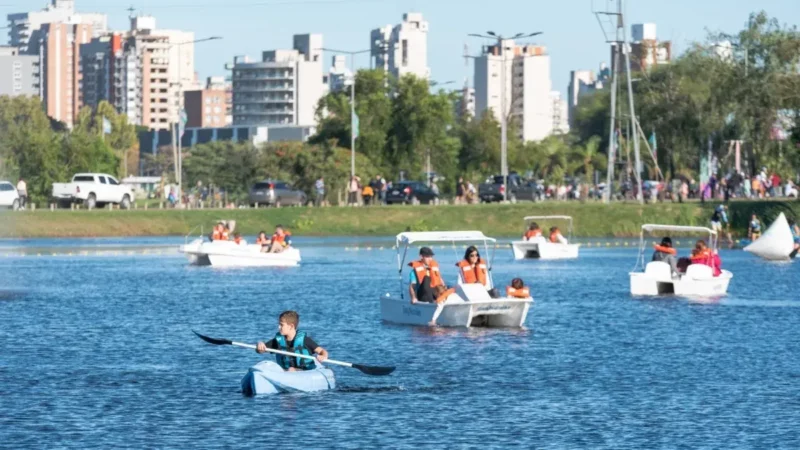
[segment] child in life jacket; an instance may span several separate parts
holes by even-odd
[[[409,292],[411,303],[423,302],[432,303],[434,302],[439,303],[446,301],[448,296],[456,291],[455,289],[447,288],[441,276],[438,263],[433,258],[434,254],[431,248],[423,246],[420,250],[420,259],[416,261],[412,261],[409,265],[412,269],[409,275]]]
[[[511,281],[511,285],[506,287],[506,293],[508,297],[519,298],[531,298],[530,292],[528,287],[524,286],[523,280],[520,278],[515,278]]]
[[[272,339],[266,342],[258,342],[256,352],[260,354],[264,353],[269,349],[273,349],[315,357],[318,362],[323,363],[328,357],[328,352],[320,346],[303,331],[298,330],[299,320],[299,314],[294,311],[285,311],[279,315],[278,331]],[[275,354],[277,364],[287,371],[297,371],[310,370],[316,367],[313,359]]]

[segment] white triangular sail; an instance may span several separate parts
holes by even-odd
[[[749,245],[743,249],[767,260],[789,260],[794,246],[792,233],[784,213],[780,213],[776,219],[761,237]]]

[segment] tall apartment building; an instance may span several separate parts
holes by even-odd
[[[225,126],[226,114],[226,93],[224,89],[215,89],[205,88],[207,89],[184,91],[184,105],[187,115],[186,128],[202,128],[221,127]]]
[[[55,22],[42,25],[39,47],[39,61],[41,73],[41,96],[45,105],[46,113],[53,119],[63,122],[70,128],[73,124],[82,105],[81,93],[80,46],[91,41],[93,32],[92,26],[88,24]]]
[[[235,57],[232,77],[233,89],[233,125],[314,125],[316,108],[325,91],[325,87],[322,62],[322,35],[318,34],[294,35],[294,48],[290,50],[277,50],[263,51],[261,62],[252,62],[246,57]]]
[[[0,95],[13,96],[38,96],[40,92],[39,58],[35,55],[28,55],[20,54],[19,48],[8,46],[0,46]]]
[[[37,54],[39,44],[42,25],[53,23],[79,23],[89,25],[96,37],[107,30],[107,16],[102,14],[88,13],[75,13],[75,0],[51,0],[50,5],[43,9],[38,11],[11,14],[7,15],[10,45],[19,48],[22,53]]]
[[[427,64],[427,41],[429,26],[428,22],[424,20],[421,13],[405,13],[403,17],[403,22],[393,27],[389,25],[371,31],[370,38],[371,57],[375,68],[382,68],[398,79],[407,74],[412,74],[419,78],[429,79],[430,75],[430,70]]]
[[[558,91],[551,91],[552,111],[553,115],[552,118],[553,122],[552,123],[553,134],[565,134],[569,133],[570,127],[568,121],[568,106],[566,101],[562,99],[561,93]]]
[[[224,92],[225,100],[225,110],[224,125],[229,127],[232,123],[232,83],[223,76],[213,76],[207,78],[205,89],[210,90],[220,90]]]
[[[332,59],[332,64],[328,74],[328,84],[329,90],[333,92],[342,91],[350,85],[349,79],[352,77],[352,71],[347,67],[345,55],[335,55]]]
[[[131,28],[128,32],[110,34],[96,38],[81,46],[84,103],[93,107],[103,100],[109,101],[119,113],[127,115],[130,123],[158,130],[166,130],[179,121],[180,110],[183,105],[182,91],[198,89],[194,69],[193,33],[171,30],[160,30],[156,28],[155,19],[149,16],[131,17]]]
[[[499,122],[503,114],[501,108],[501,95],[505,94],[505,104],[507,117],[515,119],[519,125],[519,136],[523,141],[540,140],[550,135],[553,131],[550,67],[550,59],[545,47],[536,45],[515,45],[514,40],[505,40],[501,43],[503,52],[498,44],[484,47],[482,56],[476,58],[474,68],[475,112],[478,117],[487,110],[491,110]],[[501,84],[503,64],[505,67],[505,86]]]

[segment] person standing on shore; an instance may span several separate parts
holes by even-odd
[[[316,180],[315,185],[316,195],[315,202],[315,206],[319,207],[323,205],[325,194],[325,187],[324,180],[322,176],[321,176]]]
[[[26,205],[28,196],[27,191],[27,185],[24,179],[20,178],[17,184],[16,188],[18,192],[19,200],[19,208],[24,210]]]

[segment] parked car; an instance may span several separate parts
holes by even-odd
[[[16,189],[13,184],[7,181],[0,181],[0,207],[4,207],[9,208],[15,210],[19,209],[20,203],[18,191]]]
[[[301,206],[306,204],[307,200],[307,195],[301,190],[293,188],[290,184],[282,181],[272,180],[266,180],[256,183],[252,186],[249,192],[249,202],[251,206],[261,205],[272,206]]]
[[[505,186],[503,175],[496,175],[487,180],[487,182],[479,185],[478,194],[481,201],[486,202],[499,202],[503,201],[503,193],[508,189],[507,196],[507,200],[512,201],[525,200],[530,201],[534,201],[541,196],[543,187],[534,180],[525,180],[516,173],[513,172],[508,175],[508,188]]]
[[[54,183],[52,189],[52,197],[61,207],[73,203],[83,203],[90,209],[97,207],[102,207],[109,203],[118,204],[124,209],[129,209],[134,198],[131,188],[121,184],[111,175],[99,173],[81,173],[73,175],[71,183]]]
[[[387,204],[427,204],[432,203],[439,197],[425,183],[417,181],[402,181],[393,184],[392,188],[387,192],[386,201]]]

